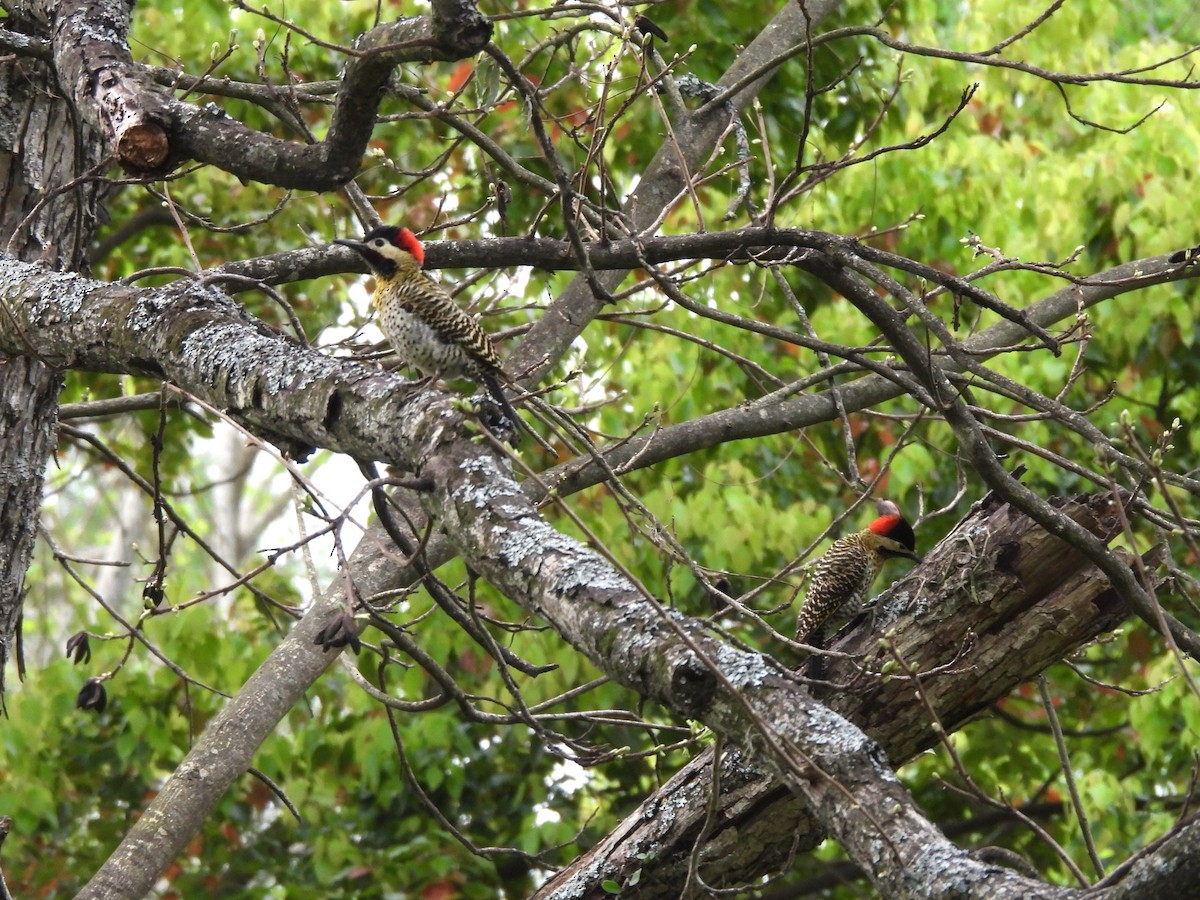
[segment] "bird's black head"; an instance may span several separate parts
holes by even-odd
[[[420,268],[424,260],[424,249],[420,242],[408,228],[386,225],[377,227],[367,232],[361,241],[346,239],[336,239],[332,242],[350,247],[361,255],[375,274],[385,279],[394,277],[401,268]]]
[[[869,526],[869,531],[880,539],[878,549],[880,553],[886,557],[904,557],[921,562],[921,557],[915,552],[915,534],[913,528],[901,514],[890,512],[875,519]]]

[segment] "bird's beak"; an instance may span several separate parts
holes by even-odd
[[[360,252],[367,246],[362,242],[357,240],[341,238],[333,239],[332,243],[349,247]]]
[[[909,554],[909,557],[915,561],[915,562],[919,563],[923,562],[923,557],[914,551]]]

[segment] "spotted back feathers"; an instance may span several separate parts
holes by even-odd
[[[867,603],[871,587],[887,558],[899,557],[920,560],[915,551],[915,533],[893,502],[882,501],[879,506],[880,515],[864,530],[847,535],[835,541],[815,565],[807,596],[797,619],[796,640],[820,644],[839,627],[857,616]]]

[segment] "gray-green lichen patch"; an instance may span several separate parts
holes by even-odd
[[[37,264],[22,262],[12,258],[4,258],[0,263],[0,296],[14,308],[18,306],[18,300],[24,300],[26,320],[38,327],[65,321],[75,316],[83,306],[86,295],[95,284],[76,275],[54,271]],[[31,293],[27,288],[31,281],[39,286],[36,293]]]
[[[575,540],[558,532],[536,515],[526,514],[506,528],[500,527],[502,534],[498,550],[500,559],[506,564],[513,567],[519,566],[526,558],[541,557],[554,553],[570,556],[585,554],[589,552]]]
[[[572,593],[581,587],[596,592],[614,593],[635,592],[634,585],[609,563],[587,548],[577,545],[577,557],[571,566],[567,568],[557,585],[559,592]]]
[[[859,758],[864,754],[872,754],[875,743],[856,726],[823,705],[813,703],[805,710],[807,739],[814,744],[830,748],[830,752],[837,758],[849,760]]]
[[[134,334],[140,334],[149,332],[162,325],[162,312],[173,304],[166,298],[150,292],[141,297],[137,302],[131,303],[127,314],[125,324],[127,329]]]
[[[338,366],[335,361],[316,353],[304,354],[286,353],[287,366],[279,364],[282,356],[278,338],[257,333],[236,322],[217,322],[203,325],[193,331],[182,341],[180,349],[183,357],[192,361],[201,382],[212,386],[225,385],[236,400],[233,405],[243,408],[252,405],[252,396],[257,393],[271,395],[310,387],[318,380],[333,375]]]
[[[896,590],[894,585],[889,587],[883,602],[877,602],[873,610],[873,617],[872,621],[876,629],[883,629],[895,622],[903,614],[910,611],[919,613],[926,610],[931,601],[927,598],[915,597],[907,590]],[[914,607],[914,600],[918,604]]]
[[[582,897],[591,895],[595,885],[615,874],[613,867],[601,859],[597,859],[580,868],[569,878],[555,889],[552,894],[548,895],[547,900],[577,900]]]
[[[71,319],[82,309],[91,284],[85,280],[69,273],[59,272],[46,272],[42,278],[43,289],[40,294],[41,303],[34,309],[52,306],[54,311],[64,319]]]
[[[724,676],[736,688],[741,689],[761,687],[772,676],[778,674],[778,668],[768,662],[762,654],[749,652],[721,643],[717,648],[716,662]]]
[[[495,458],[489,455],[481,455],[462,462],[461,468],[464,473],[475,477],[464,479],[453,487],[450,497],[454,502],[480,509],[501,498],[511,495],[508,473],[502,472]]]

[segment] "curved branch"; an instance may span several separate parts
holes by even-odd
[[[822,36],[823,41],[852,36],[864,36],[873,38],[883,45],[902,53],[974,64],[982,66],[1012,69],[1057,84],[1086,85],[1099,82],[1107,82],[1166,87],[1191,90],[1200,89],[1200,80],[1137,77],[1142,73],[1159,69],[1170,63],[1182,60],[1200,51],[1200,46],[1192,46],[1181,52],[1153,62],[1144,66],[1109,72],[1095,72],[1083,74],[1049,70],[1018,60],[1009,59],[996,55],[999,45],[983,52],[960,51],[915,44],[897,38],[880,28],[871,26],[849,26]]]
[[[157,84],[145,68],[134,62],[127,48],[131,5],[119,0],[68,0],[57,7],[52,43],[54,60],[61,80],[84,119],[105,136],[119,162],[134,173],[162,174],[187,159],[214,165],[242,179],[286,187],[321,191],[338,188],[356,175],[374,125],[381,94],[396,65],[411,61],[456,60],[476,54],[491,39],[491,25],[468,1],[434,3],[434,15],[382,24],[359,37],[341,80],[327,137],[314,144],[299,144],[256,131],[218,110],[177,101]]]

